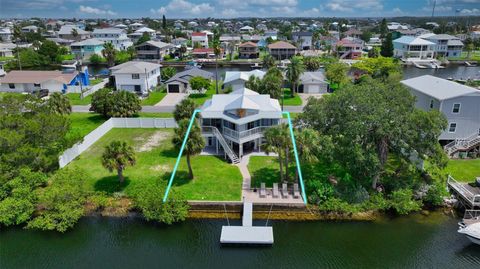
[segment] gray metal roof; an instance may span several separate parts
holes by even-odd
[[[303,83],[308,82],[326,82],[325,79],[323,72],[304,72],[300,77],[300,81]]]
[[[162,65],[153,63],[140,61],[130,61],[110,68],[112,74],[128,74],[133,73],[138,74],[152,71],[153,70],[162,67],[160,66]]]
[[[199,76],[203,77],[207,79],[212,79],[214,78],[214,74],[210,72],[197,68],[191,68],[176,74],[168,80],[165,82],[168,83],[175,81],[179,81],[187,83],[190,79],[191,77],[195,77]]]
[[[440,101],[466,95],[475,94],[480,95],[480,91],[474,88],[470,87],[451,81],[433,76],[429,75],[425,75],[401,81],[401,83],[408,87],[432,97]]]
[[[136,46],[134,47],[138,47],[142,46],[147,45],[147,44],[161,49],[164,48],[173,48],[174,46],[172,44],[159,41],[156,41],[150,40]]]

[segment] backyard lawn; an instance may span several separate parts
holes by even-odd
[[[260,187],[261,182],[265,182],[267,187],[272,187],[274,182],[280,183],[280,178],[279,165],[277,157],[269,156],[251,156],[249,161],[248,168],[252,178],[251,187]],[[291,178],[294,178],[295,174],[295,166],[291,164],[289,170]]]
[[[188,97],[192,99],[195,103],[198,106],[202,106],[205,102],[207,100],[212,98],[212,95],[216,93],[215,86],[215,81],[213,81],[206,92],[202,94],[190,94]],[[222,85],[221,81],[219,81],[218,84],[219,93],[221,93],[221,89]]]
[[[67,97],[70,101],[71,105],[88,105],[91,103],[92,95],[89,95],[85,97],[82,99],[80,97],[80,93],[69,93],[65,95],[67,96]]]
[[[445,172],[451,175],[455,180],[465,182],[473,182],[476,177],[480,177],[480,159],[450,159],[447,166],[445,169]]]
[[[83,138],[86,135],[102,124],[105,120],[101,115],[94,113],[71,113],[69,117],[71,121],[71,127],[70,131],[68,135],[75,135]]]
[[[128,196],[134,195],[138,189],[163,181],[168,181],[178,153],[173,147],[171,142],[173,134],[173,129],[114,129],[109,132],[68,166],[73,167],[78,167],[84,170],[87,175],[86,182],[88,190],[105,192],[109,194],[121,192]],[[225,161],[213,156],[194,156],[191,161],[195,179],[190,181],[187,177],[187,168],[185,157],[182,158],[173,186],[174,190],[189,200],[240,200],[241,194],[242,177],[237,167],[229,164]],[[113,140],[119,140],[126,141],[132,145],[136,151],[137,161],[135,166],[126,168],[124,172],[125,182],[120,186],[115,172],[111,173],[101,165],[101,156],[106,145]]]
[[[291,97],[291,90],[287,88],[284,88],[283,90],[284,94],[284,98],[283,103],[284,101],[284,106],[298,106],[302,105],[302,100],[298,94],[297,94],[293,97]],[[282,100],[279,100],[279,101],[281,105]]]
[[[171,112],[139,112],[137,115],[139,116],[137,117],[155,118],[173,118],[173,113]]]
[[[165,90],[161,90],[163,91],[154,91],[150,93],[148,97],[142,100],[141,104],[144,105],[154,105],[160,102],[166,95],[167,94]]]

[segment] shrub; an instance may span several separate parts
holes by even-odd
[[[131,117],[138,113],[141,109],[141,102],[137,95],[133,93],[121,90],[119,91],[113,91],[108,88],[104,88],[92,94],[92,100],[90,110],[91,111],[101,114],[105,117]]]
[[[210,80],[207,79],[200,76],[198,76],[190,79],[190,83],[192,90],[200,91],[204,91],[205,90],[210,86]]]
[[[103,63],[106,61],[104,58],[96,54],[92,54],[89,59],[91,64],[96,65]]]
[[[413,199],[413,194],[412,190],[408,189],[401,189],[394,191],[391,195],[391,206],[398,214],[405,215],[411,212],[420,210],[421,208],[421,201],[417,201]]]
[[[176,73],[176,69],[173,67],[166,67],[161,69],[161,76],[162,80],[167,80],[174,76]]]
[[[332,197],[319,205],[319,210],[327,212],[346,213],[352,213],[358,211],[357,207],[346,202],[338,198]]]
[[[333,197],[334,193],[334,189],[332,185],[324,182],[322,182],[319,180],[310,180],[312,181],[307,181],[307,189],[311,191],[311,193],[308,198],[310,202],[315,204],[319,204],[327,200],[332,197]]]
[[[433,183],[435,184],[430,185],[426,194],[426,195],[423,200],[426,204],[428,204],[432,206],[441,206],[443,203],[443,197],[447,196],[448,194],[444,185],[439,182]]]

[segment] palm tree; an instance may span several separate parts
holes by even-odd
[[[311,163],[318,161],[317,152],[318,154],[319,143],[320,137],[318,132],[312,129],[307,128],[302,130],[296,129],[295,132],[295,137],[297,152],[301,162],[306,164]],[[298,179],[298,168],[295,171],[296,178]]]
[[[102,50],[102,54],[103,56],[107,61],[109,67],[112,67],[115,63],[116,50],[112,43],[108,42],[104,44],[104,49]]]
[[[264,148],[266,153],[273,152],[277,153],[278,157],[280,173],[280,179],[282,183],[284,179],[288,181],[289,177],[288,172],[288,164],[289,160],[288,156],[290,153],[290,142],[289,138],[288,129],[285,124],[273,127],[267,129],[264,134],[265,144]],[[283,168],[285,164],[285,178]]]
[[[76,40],[79,34],[76,28],[72,28],[71,33],[71,34],[75,40]]]
[[[298,83],[298,82],[302,73],[304,72],[305,68],[301,58],[297,57],[292,57],[291,62],[287,67],[286,75],[288,79],[292,86],[291,94],[292,98],[297,91]]]
[[[50,95],[49,98],[46,103],[48,108],[52,113],[59,114],[63,115],[70,114],[72,110],[72,107],[70,101],[66,96],[61,94],[57,92]]]
[[[267,69],[269,69],[275,66],[275,58],[271,55],[265,55],[262,61],[263,67]]]
[[[128,50],[126,50],[129,55],[129,60],[133,60],[134,59],[136,55],[136,51],[134,46],[131,46],[126,49]]]
[[[182,120],[186,120],[190,119],[193,114],[195,109],[196,109],[196,105],[194,101],[190,98],[185,98],[179,103],[175,106],[175,109],[173,113],[175,121],[178,122]]]
[[[135,153],[133,147],[126,142],[122,141],[113,141],[108,145],[107,145],[104,152],[102,156],[102,165],[111,172],[116,169],[120,184],[124,182],[123,172],[126,166],[131,166],[135,165],[136,161]]]
[[[212,45],[214,51],[215,57],[215,84],[216,94],[218,94],[218,59],[221,53],[221,49],[220,44],[218,33],[216,32],[214,36],[214,39]]]
[[[191,163],[190,159],[192,155],[196,155],[200,153],[205,146],[205,141],[202,135],[201,130],[199,126],[197,121],[195,121],[190,131],[184,150],[184,154],[186,155],[186,159],[189,172],[189,178],[194,179],[193,171],[192,170]],[[189,120],[182,120],[178,122],[178,127],[174,129],[175,134],[173,138],[173,143],[176,149],[180,150],[186,133],[189,125]]]

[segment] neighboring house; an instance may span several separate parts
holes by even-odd
[[[457,139],[463,139],[476,135],[480,135],[480,91],[474,88],[470,87],[451,81],[429,75],[425,75],[401,81],[401,83],[408,87],[410,91],[416,98],[416,106],[421,109],[426,111],[433,110],[438,110],[444,114],[448,121],[447,129],[443,131],[438,139],[444,144],[449,141]]]
[[[103,41],[107,43],[112,43],[117,50],[125,50],[129,47],[133,45],[133,43],[127,36],[126,31],[119,28],[96,28],[92,33],[92,37],[98,40]]]
[[[2,77],[6,75],[6,72],[4,70],[4,62],[0,62],[0,77]]]
[[[332,50],[334,49],[335,45],[339,40],[337,37],[331,36],[321,36],[319,39],[317,46],[323,50],[327,50],[327,48],[330,48]]]
[[[249,79],[252,76],[262,79],[266,73],[266,72],[261,70],[255,69],[257,70],[247,71],[227,71],[225,74],[225,78],[223,84],[223,88],[227,88],[227,87],[231,86],[234,91],[245,87],[245,84]]]
[[[313,94],[320,94],[327,93],[328,91],[329,85],[325,78],[324,74],[321,72],[303,72],[299,80],[300,82],[298,89],[299,94],[300,93]]]
[[[75,25],[63,25],[58,32],[58,37],[64,39],[73,40],[77,41],[84,40],[90,38],[90,32],[83,30],[79,28]],[[76,31],[76,36],[75,34]]]
[[[137,58],[147,60],[162,60],[164,56],[169,54],[174,47],[172,44],[162,42],[158,41],[153,41],[151,40],[136,46],[135,47],[137,54]]]
[[[10,42],[12,38],[13,35],[10,29],[11,28],[6,27],[4,28],[0,28],[0,42]]]
[[[344,36],[349,37],[360,39],[361,39],[363,32],[359,30],[355,29],[349,29],[348,31],[344,32]]]
[[[239,54],[239,58],[244,59],[255,59],[259,57],[259,49],[257,44],[253,42],[246,42],[241,44],[240,44],[238,48]]]
[[[137,22],[133,23],[129,25],[130,29],[133,29],[131,30],[135,31],[141,28],[145,27],[145,25],[141,23]]]
[[[12,43],[0,43],[0,57],[13,57],[13,49],[17,48],[16,47],[16,45]]]
[[[191,54],[194,58],[199,59],[215,59],[215,53],[213,48],[196,48],[192,50]],[[219,54],[218,58],[221,59],[225,57],[224,49],[221,48],[220,51],[220,56]]]
[[[196,44],[198,44],[203,48],[207,48],[209,47],[208,42],[208,38],[207,33],[199,32],[193,32],[191,35],[192,45],[194,48]]]
[[[246,88],[242,88],[229,94],[223,94],[213,95],[211,99],[206,101],[201,110],[201,117],[202,133],[206,140],[206,149],[210,152],[214,152],[219,155],[227,155],[233,163],[237,163],[246,153],[254,151],[261,151],[261,146],[264,142],[264,133],[266,129],[279,124],[282,118],[282,111],[278,100],[270,98],[268,94],[261,95]]]
[[[283,41],[278,41],[267,46],[270,54],[276,59],[278,60],[282,60],[289,59],[294,56],[297,52],[297,48],[293,45],[287,42]]]
[[[183,46],[187,46],[188,40],[188,39],[181,37],[177,37],[179,38],[175,38],[171,40],[171,42],[173,45],[178,47]]]
[[[115,84],[116,90],[122,90],[129,91],[135,93],[139,95],[147,95],[149,91],[156,87],[159,83],[161,75],[160,69],[161,65],[153,63],[140,61],[130,61],[110,68],[111,76],[114,77]]]
[[[394,57],[400,58],[406,60],[427,60],[434,59],[435,49],[435,43],[418,37],[407,36],[403,36],[399,38],[394,40],[393,39],[394,51]]]
[[[37,33],[39,28],[38,27],[34,25],[29,25],[31,26],[26,26],[21,28],[21,31],[24,33]]]
[[[294,42],[294,43],[298,44],[298,48],[301,50],[309,50],[311,49],[313,45],[312,43],[313,33],[311,32],[293,32],[292,34],[292,38]]]
[[[335,46],[335,50],[340,57],[340,59],[356,59],[361,57],[363,49],[364,49],[364,41],[357,38],[347,37],[338,41]]]
[[[249,26],[243,26],[245,27],[241,27],[239,30],[240,33],[250,33],[254,31],[254,28]]]
[[[69,87],[75,87],[78,72],[46,71],[23,71],[15,70],[8,73],[2,78],[0,80],[0,91],[5,92],[28,93],[32,93],[33,91],[46,90],[50,93],[57,92],[69,92]]]
[[[165,82],[167,86],[167,93],[188,93],[192,90],[189,82],[191,78],[195,77],[200,76],[209,80],[214,80],[214,74],[210,72],[205,71],[195,67],[178,73]]]
[[[435,56],[448,57],[460,57],[464,46],[463,42],[457,37],[446,34],[440,34],[436,35],[431,35],[423,38],[429,41],[435,43]]]
[[[75,53],[76,59],[89,59],[91,55],[96,54],[101,56],[102,55],[102,51],[104,48],[104,42],[97,39],[89,39],[78,42],[75,42],[70,45],[71,50],[74,55]]]
[[[148,34],[150,37],[150,39],[154,39],[156,38],[156,34],[155,30],[151,29],[147,27],[141,27],[134,32],[127,35],[132,41],[133,43],[137,43],[141,37],[145,34]]]

